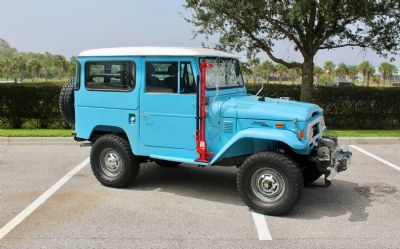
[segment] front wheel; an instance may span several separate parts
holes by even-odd
[[[296,204],[301,196],[303,185],[303,178],[302,173],[298,166],[291,160],[287,157],[281,154],[273,152],[260,152],[247,158],[239,169],[237,177],[237,185],[239,194],[247,205],[256,212],[269,215],[280,215],[288,213]]]
[[[127,140],[121,136],[113,134],[107,134],[97,139],[94,143],[91,151],[90,160],[93,173],[100,183],[106,186],[117,188],[125,187],[131,184],[138,174],[140,165],[139,161],[134,156]]]

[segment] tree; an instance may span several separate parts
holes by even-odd
[[[258,72],[260,64],[260,60],[257,58],[252,58],[248,60],[248,62],[249,68],[252,76],[253,82],[253,84],[256,84],[257,82],[257,77],[259,76],[259,72]]]
[[[370,65],[369,66],[367,69],[367,87],[369,87],[370,80],[374,74],[375,73],[375,69],[374,66]]]
[[[58,55],[56,55],[55,58],[54,65],[56,66],[58,73],[58,77],[61,81],[62,77],[62,76],[65,71],[66,66],[67,62],[64,56]]]
[[[288,74],[292,81],[292,86],[295,82],[297,78],[298,79],[301,75],[301,71],[300,68],[289,68],[288,70]]]
[[[326,61],[324,64],[323,68],[324,72],[328,75],[329,79],[329,83],[332,83],[333,81],[333,73],[334,75],[336,65],[331,61]],[[327,83],[326,84],[327,86]]]
[[[367,86],[369,86],[370,77],[372,76],[375,71],[374,67],[367,61],[365,61],[361,63],[358,68],[359,68],[359,72],[362,74],[363,78],[363,85],[364,87],[366,82],[367,82]]]
[[[41,67],[40,63],[35,59],[32,59],[27,62],[27,66],[31,73],[32,81],[33,83],[35,79],[37,74]]]
[[[398,71],[397,67],[395,65],[385,62],[379,66],[378,70],[382,75],[382,76],[383,81],[384,85],[386,80],[392,81],[391,80],[394,74],[396,74]]]
[[[74,77],[76,69],[77,62],[77,58],[74,56],[72,56],[69,61],[68,64],[68,77],[70,78]]]
[[[273,62],[282,64],[290,68],[299,67],[302,71],[301,101],[312,101],[312,94],[314,59],[316,54],[319,50],[339,48],[349,46],[356,47],[371,48],[381,55],[395,54],[400,49],[400,4],[398,0],[370,0],[366,1],[352,0],[342,1],[338,0],[332,1],[305,0],[289,1],[257,0],[186,0],[186,8],[192,10],[193,16],[187,19],[197,27],[197,34],[208,36],[219,35],[219,43],[217,47],[227,50],[259,52],[265,52]],[[280,40],[288,40],[303,57],[303,62],[289,62],[274,54],[274,44]]]
[[[357,66],[351,66],[349,67],[348,68],[348,74],[353,83],[354,83],[356,79],[358,74],[358,70]]]
[[[270,77],[273,72],[275,71],[275,67],[273,63],[271,61],[267,60],[266,59],[259,67],[259,71],[261,75],[267,79],[267,84],[269,84]]]
[[[316,83],[319,84],[320,84],[320,77],[323,73],[323,69],[321,67],[317,66],[315,66],[314,69],[314,76],[316,80]]]
[[[281,85],[283,78],[284,77],[286,76],[288,71],[288,67],[284,66],[286,65],[281,64],[277,64],[275,67],[276,70],[275,70],[278,76],[279,81],[279,85],[280,83]]]
[[[17,83],[17,76],[15,75],[19,75],[20,80],[21,84],[23,82],[27,66],[27,62],[25,56],[22,54],[18,54],[13,60],[12,65],[13,63],[12,69],[14,70],[15,78],[15,83]]]
[[[337,66],[336,71],[336,75],[341,79],[346,79],[346,77],[348,74],[348,67],[343,63],[341,63]]]

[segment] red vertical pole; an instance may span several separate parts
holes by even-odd
[[[195,161],[204,162],[209,162],[209,158],[214,154],[207,151],[206,137],[206,125],[205,121],[206,117],[206,106],[205,108],[206,102],[205,98],[206,88],[206,71],[208,67],[213,67],[213,65],[205,62],[200,62],[200,84],[199,91],[200,89],[199,98],[199,113],[200,123],[199,128],[196,132],[196,147],[199,157]]]

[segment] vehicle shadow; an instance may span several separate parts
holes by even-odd
[[[134,185],[129,188],[136,191],[149,191],[156,190],[186,197],[202,199],[213,202],[217,202],[241,206],[246,206],[238,195],[236,185],[236,175],[237,169],[234,167],[215,167],[203,168],[195,166],[186,165],[182,165],[172,168],[160,166],[153,163],[148,163],[141,166],[140,172]]]
[[[236,175],[237,169],[233,167],[224,167],[202,168],[184,165],[173,168],[162,167],[149,163],[141,167],[141,171],[135,184],[128,189],[138,191],[149,191],[156,190],[186,197],[202,199],[213,202],[218,202],[232,205],[245,206],[241,199],[238,195],[236,185]],[[381,195],[391,194],[397,191],[389,186],[369,185],[361,185],[357,183],[341,180],[334,180],[331,186],[327,188],[317,184],[309,187],[304,188],[302,197],[296,207],[284,218],[301,219],[320,219],[324,217],[335,217],[350,214],[349,221],[353,222],[366,221],[368,218],[368,212],[367,208]]]

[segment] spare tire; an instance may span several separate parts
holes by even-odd
[[[74,99],[74,95],[75,81],[76,80],[72,79],[66,83],[62,88],[59,97],[59,108],[61,113],[65,120],[66,120],[72,124],[76,123],[75,122],[75,118]]]

